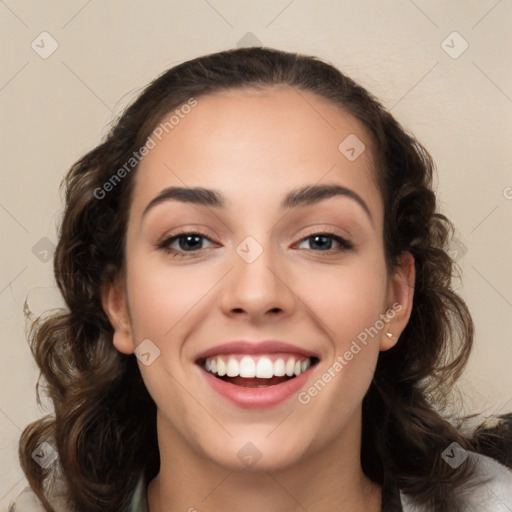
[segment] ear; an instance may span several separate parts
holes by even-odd
[[[121,276],[116,278],[104,286],[102,290],[102,302],[103,308],[108,317],[110,322],[114,329],[113,342],[114,346],[121,352],[125,354],[132,354],[136,348],[134,343],[126,292]]]
[[[384,351],[393,347],[397,342],[401,333],[405,328],[410,317],[412,309],[415,281],[415,265],[414,258],[410,252],[404,251],[399,257],[393,273],[388,282],[388,288],[387,303],[390,320],[386,326],[380,341],[380,350]],[[395,316],[391,316],[393,312]]]

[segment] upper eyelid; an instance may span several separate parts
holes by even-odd
[[[170,242],[173,242],[182,237],[196,235],[194,236],[199,236],[206,239],[212,243],[217,244],[212,238],[211,236],[205,234],[198,231],[185,231],[174,234],[167,235],[161,238],[161,240],[156,244],[159,246],[164,245],[170,245]]]

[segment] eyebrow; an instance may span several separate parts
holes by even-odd
[[[311,205],[336,196],[348,197],[358,203],[366,213],[373,224],[372,214],[367,204],[357,193],[352,190],[337,184],[329,184],[327,185],[321,185],[307,186],[290,191],[281,203],[281,208],[292,208]],[[172,186],[162,190],[158,195],[149,202],[142,214],[142,218],[146,215],[148,211],[157,205],[170,200],[175,200],[209,207],[222,208],[226,208],[226,202],[222,194],[217,191],[200,187],[178,187]]]

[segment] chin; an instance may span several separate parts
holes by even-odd
[[[246,435],[232,439],[227,443],[221,443],[222,447],[217,451],[206,450],[203,455],[215,464],[229,471],[254,473],[263,472],[273,472],[287,469],[297,464],[305,454],[304,441],[297,440],[290,436],[277,435],[272,439],[273,433],[269,438],[268,429],[258,435]]]

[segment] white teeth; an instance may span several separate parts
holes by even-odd
[[[268,379],[273,377],[273,364],[271,360],[265,357],[261,357],[256,366],[256,378],[264,378]]]
[[[218,376],[222,376],[226,375],[226,365],[223,359],[217,357],[216,362],[217,367],[216,372]],[[216,373],[212,371],[213,368],[210,370],[212,373]]]
[[[230,357],[227,364],[226,369],[226,373],[228,377],[234,377],[238,376],[240,372],[240,368],[238,362],[235,358],[231,357]]]
[[[255,361],[251,357],[244,356],[240,362],[240,367],[239,376],[246,378],[252,378],[256,377],[256,373],[257,373]]]
[[[274,375],[279,377],[285,375],[285,364],[283,359],[279,359],[274,362]]]
[[[286,364],[285,371],[285,372],[287,376],[291,377],[294,375],[295,359],[293,358],[289,358]]]
[[[271,357],[265,356],[258,356],[244,355],[241,359],[233,356],[216,356],[206,359],[203,366],[206,371],[221,377],[225,375],[231,377],[254,378],[269,379],[275,376],[278,377],[286,376],[291,377],[300,375],[309,369],[311,365],[311,358],[305,359],[293,356],[286,358],[279,358],[273,362]]]

